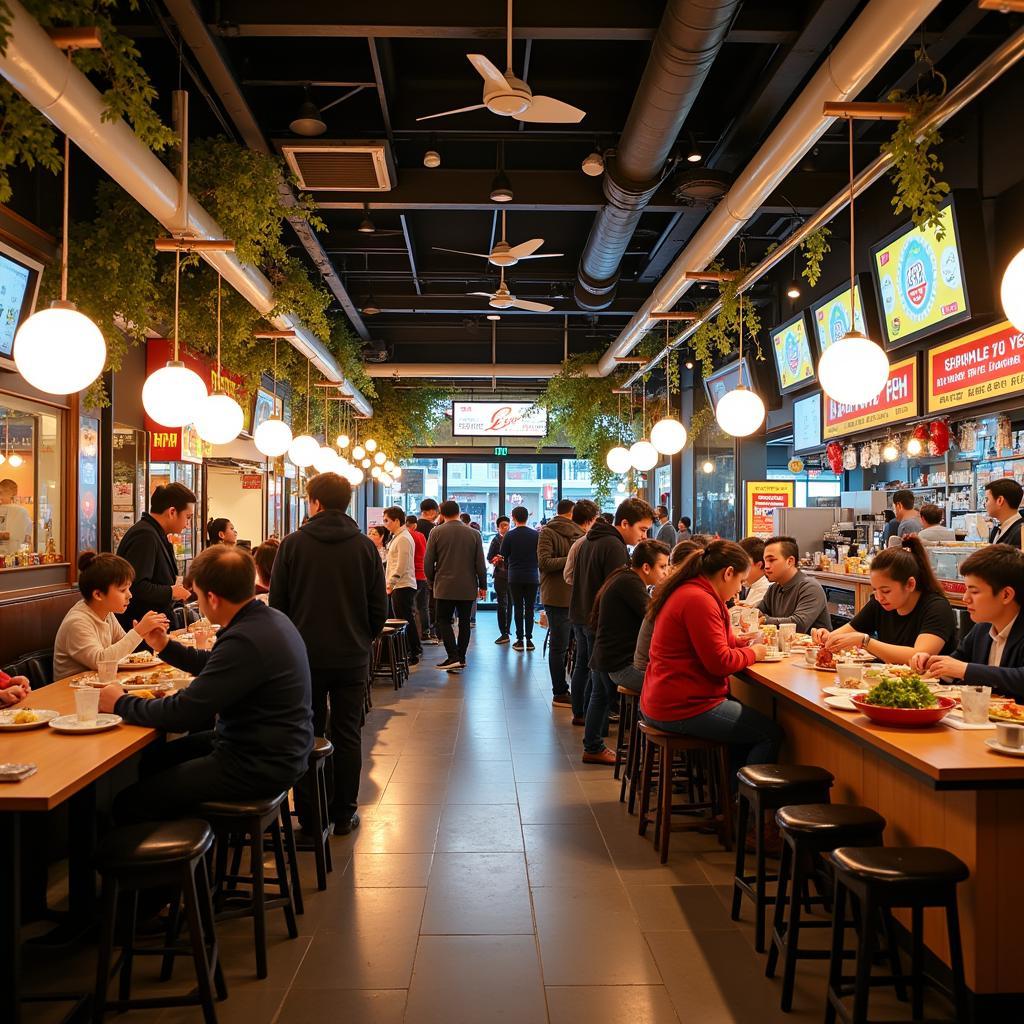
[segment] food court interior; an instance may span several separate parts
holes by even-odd
[[[0,1020],[292,1024],[324,1018],[371,1024],[713,1022],[1024,1019],[1018,933],[1024,902],[1004,888],[1024,850],[1024,684],[944,671],[983,632],[985,668],[1009,673],[1016,618],[978,617],[974,565],[992,547],[1019,548],[1024,442],[1024,3],[1016,0],[594,0],[339,4],[316,0],[0,0],[0,862]],[[104,659],[61,677],[59,627],[93,600],[81,585],[91,552],[124,554],[140,599],[148,570],[128,554],[141,524],[161,522],[160,494],[186,495],[189,511],[158,534],[168,558],[166,626],[192,661],[184,675],[134,686],[156,704],[198,685],[218,649],[206,565],[223,542],[256,555],[249,593],[288,613],[259,555],[297,551],[305,526],[337,512],[379,547],[371,568],[389,607],[359,656],[358,812],[339,822],[325,780],[341,779],[334,690],[305,774],[259,825],[212,810],[184,882],[147,923],[137,907],[171,884],[172,823],[157,821],[130,852],[115,801],[185,729],[149,727],[105,700]],[[780,738],[764,771],[735,775],[756,739],[697,738],[652,711],[651,680],[688,678],[685,657],[656,626],[672,612],[673,574],[730,579],[735,558],[736,590],[714,592],[729,658],[708,671],[726,704],[745,707]],[[617,671],[593,661],[601,621],[581,583],[536,553],[592,502],[573,538],[609,533],[649,590]],[[415,613],[392,573],[409,515],[429,534],[439,505],[477,530],[486,561],[456,622],[470,649],[433,632],[444,567],[441,534],[417,551]],[[863,625],[889,600],[879,578],[909,550],[951,623],[933,650]],[[796,580],[823,595],[817,621],[762,604],[752,622],[737,616],[760,565],[777,596]],[[502,522],[517,508],[534,534],[530,599],[517,597]],[[880,665],[872,685],[919,688],[920,702],[873,706],[860,659]],[[355,614],[299,578],[334,630],[374,604],[369,586]],[[135,939],[106,898],[115,875],[139,925]],[[268,902],[237,879],[264,857]],[[991,686],[977,722],[958,684]],[[223,743],[238,708],[214,706],[209,723]],[[303,786],[325,817],[315,835],[297,791]],[[345,506],[326,505],[315,479],[343,488]],[[633,669],[641,618],[650,660]]]

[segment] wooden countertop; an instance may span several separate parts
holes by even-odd
[[[1024,759],[997,754],[986,747],[984,741],[995,736],[995,730],[959,730],[940,724],[926,728],[902,729],[877,725],[871,722],[862,713],[835,711],[825,706],[823,688],[837,684],[837,676],[807,667],[793,658],[777,663],[757,663],[740,675],[750,682],[757,683],[772,691],[775,696],[788,700],[821,719],[823,724],[841,731],[866,746],[924,776],[937,788],[1018,788],[1024,786]]]
[[[870,576],[865,575],[835,572],[812,569],[801,569],[805,574],[823,582],[839,585],[852,586],[859,584],[871,587]]]

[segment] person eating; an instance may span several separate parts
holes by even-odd
[[[806,575],[798,568],[799,548],[794,538],[786,536],[774,536],[765,541],[763,552],[764,574],[771,583],[757,607],[765,623],[775,625],[794,623],[798,632],[810,633],[813,628],[831,629],[831,619],[825,593],[818,581]]]
[[[79,576],[77,582],[82,597],[66,614],[57,632],[55,640],[53,670],[55,679],[62,679],[81,672],[98,670],[100,660],[111,658],[118,660],[132,653],[143,641],[143,636],[155,629],[169,627],[169,619],[160,612],[149,610],[126,632],[116,617],[127,611],[132,598],[131,587],[135,574],[130,563],[115,554],[84,551],[78,559]]]
[[[850,622],[835,630],[815,629],[811,639],[833,653],[858,647],[888,663],[909,664],[915,654],[937,655],[950,653],[955,648],[956,625],[955,615],[932,570],[923,545],[915,535],[902,537],[899,546],[887,548],[877,554],[872,562],[870,576],[873,595]]]

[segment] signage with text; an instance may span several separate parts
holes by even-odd
[[[994,400],[1024,391],[1024,335],[1006,320],[928,351],[926,355],[928,366],[928,412],[938,412]]]
[[[852,405],[837,402],[826,395],[824,413],[824,439],[831,439],[898,422],[918,415],[918,394],[917,355],[892,364],[886,386],[878,396],[870,402]]]
[[[814,378],[815,371],[804,314],[800,314],[771,331],[771,338],[781,393],[795,389]]]
[[[509,448],[506,446],[495,446],[493,450],[493,454],[497,457],[507,457],[509,453]]]
[[[849,284],[845,288],[841,287],[823,298],[812,307],[812,316],[819,350],[822,354],[832,344],[849,333],[851,306]],[[864,310],[861,293],[861,286],[859,281],[855,284],[853,309],[854,321],[854,329],[866,334]]]
[[[758,536],[765,539],[775,534],[773,511],[778,508],[789,508],[795,505],[795,483],[791,481],[746,481],[745,486],[746,503],[745,536]]]
[[[544,437],[547,433],[547,411],[529,402],[484,402],[455,400],[452,404],[452,434],[457,437],[501,436],[508,437]]]

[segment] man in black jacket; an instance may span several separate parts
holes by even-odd
[[[113,812],[120,823],[173,818],[192,813],[195,805],[207,800],[272,798],[294,785],[306,773],[313,742],[309,667],[300,635],[286,617],[254,599],[255,563],[245,550],[217,545],[206,550],[192,562],[191,572],[201,610],[220,630],[213,651],[199,651],[170,640],[162,626],[143,637],[170,664],[196,676],[191,684],[169,696],[153,700],[127,695],[116,682],[100,691],[100,710],[119,714],[126,722],[177,733],[200,729],[216,716],[215,730],[198,732],[155,748],[143,760],[144,779],[118,795]]]
[[[496,533],[490,543],[487,554],[487,562],[493,566],[493,582],[496,598],[499,636],[494,642],[499,645],[510,643],[511,609],[507,568],[501,553],[501,547],[505,536],[509,531],[510,521],[508,516],[500,515],[496,521]]]
[[[132,565],[135,575],[132,585],[132,598],[125,613],[116,617],[126,631],[148,611],[156,611],[172,619],[173,602],[189,600],[192,593],[178,582],[178,569],[174,549],[168,538],[168,534],[180,534],[188,528],[194,515],[196,495],[181,483],[176,482],[156,487],[151,498],[149,511],[123,535],[116,553]]]
[[[324,735],[330,702],[330,739],[334,746],[332,774],[328,777],[330,806],[335,834],[347,834],[360,823],[356,810],[361,768],[361,734],[364,696],[374,641],[388,616],[383,566],[376,548],[345,511],[351,500],[351,484],[336,473],[317,474],[306,484],[310,520],[282,541],[275,561],[269,597],[270,606],[283,612],[294,622],[306,645],[312,677],[314,728],[317,735]],[[302,790],[296,792],[296,803],[303,826],[309,825],[309,796]]]
[[[1009,545],[1018,549],[1022,547],[1021,536],[1023,520],[1018,510],[1024,497],[1024,488],[1013,478],[1000,478],[985,485],[985,511],[991,517],[997,520],[997,524],[991,529],[988,542]]]
[[[629,498],[620,503],[614,515],[614,525],[609,525],[602,519],[597,520],[580,545],[576,558],[570,606],[570,617],[573,623],[582,625],[587,634],[589,650],[593,651],[595,638],[590,623],[597,592],[613,571],[629,563],[629,549],[645,539],[655,517],[654,509],[643,499]],[[583,761],[587,763],[614,764],[615,753],[605,746],[603,738],[607,727],[608,708],[613,698],[613,685],[607,672],[591,669],[591,694],[586,712]]]
[[[538,556],[538,532],[528,527],[529,510],[523,506],[518,506],[512,510],[512,518],[515,525],[503,540],[500,552],[508,571],[508,581],[512,602],[517,637],[512,649],[521,652],[535,650],[532,639],[534,610],[539,579]]]

